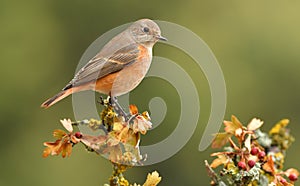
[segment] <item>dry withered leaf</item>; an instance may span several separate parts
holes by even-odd
[[[138,117],[137,115],[132,126],[134,133],[140,132],[142,134],[146,134],[147,131],[152,127],[152,123],[144,117],[142,115],[138,115]]]
[[[118,163],[119,161],[122,157],[122,150],[120,145],[119,144],[117,145],[111,146],[107,146],[106,150],[105,148],[103,152],[104,153],[105,153],[109,155],[109,160],[115,163]]]
[[[107,136],[102,135],[96,136],[86,135],[82,135],[81,139],[79,140],[88,147],[89,147],[94,150],[99,150],[101,146],[102,145],[104,144],[107,138]]]
[[[263,121],[259,119],[255,118],[253,118],[247,126],[247,130],[252,131],[256,130],[262,126],[263,125]]]
[[[47,146],[46,147],[43,152],[43,156],[44,158],[49,156],[50,155],[59,155],[61,152],[63,158],[70,155],[72,151],[72,144],[67,140],[60,140],[60,139],[53,142],[46,142],[45,141],[44,146]]]
[[[68,132],[73,132],[73,128],[72,123],[70,119],[64,119],[59,121],[61,122],[61,123]]]

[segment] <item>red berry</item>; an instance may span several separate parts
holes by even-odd
[[[295,181],[299,178],[298,177],[296,174],[292,173],[287,177],[292,181]]]
[[[266,155],[267,154],[263,151],[260,151],[258,154],[258,158],[261,159],[263,159]]]
[[[248,164],[250,168],[255,167],[253,166],[257,163],[253,160],[250,160],[249,159]]]
[[[80,139],[82,136],[83,135],[79,132],[76,132],[75,135],[76,138]]]
[[[241,169],[246,170],[246,163],[244,161],[240,161],[239,163],[238,161],[238,167]]]
[[[281,177],[280,180],[281,183],[283,184],[287,184],[288,183],[287,180]]]
[[[252,156],[253,155],[257,155],[259,151],[260,150],[256,147],[253,147],[250,152]]]

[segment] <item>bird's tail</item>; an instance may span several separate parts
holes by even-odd
[[[42,103],[41,107],[46,108],[48,108],[59,101],[71,94],[72,94],[72,88],[66,90],[64,90],[60,92],[51,98],[50,98],[43,103]]]

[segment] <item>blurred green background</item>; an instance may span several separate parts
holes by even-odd
[[[291,122],[290,129],[297,140],[288,151],[285,166],[300,168],[299,154],[300,116],[300,72],[300,35],[300,2],[271,0],[259,1],[204,1],[190,0],[182,1],[176,0],[170,1],[110,0],[97,1],[93,0],[82,1],[78,0],[46,1],[30,0],[26,1],[2,0],[0,4],[0,70],[1,82],[0,111],[1,117],[0,186],[34,185],[53,186],[71,185],[75,186],[88,185],[104,185],[111,173],[111,165],[107,160],[92,153],[88,153],[80,146],[76,146],[70,158],[53,157],[42,159],[43,141],[52,140],[51,133],[53,129],[60,128],[59,118],[73,118],[71,97],[66,99],[48,110],[44,110],[39,107],[44,100],[58,91],[71,79],[81,56],[87,47],[103,33],[118,26],[144,17],[172,22],[186,27],[202,38],[210,47],[216,56],[223,71],[227,87],[228,99],[225,119],[230,119],[231,114],[235,114],[242,122],[247,123],[253,117],[258,117],[266,121],[262,129],[269,130],[274,123],[283,118],[289,118]],[[180,65],[193,76],[197,75],[199,79],[195,81],[200,95],[201,107],[200,119],[197,129],[189,142],[181,151],[171,158],[155,165],[130,169],[125,175],[132,182],[142,183],[149,171],[156,170],[164,177],[160,185],[209,185],[203,161],[207,159],[212,160],[209,155],[213,150],[197,151],[202,133],[208,119],[210,108],[210,94],[208,84],[202,72],[193,68],[193,61],[182,52],[165,44],[159,43],[154,47],[154,54],[169,58]],[[141,110],[147,110],[148,98],[154,95],[163,95],[169,107],[167,115],[163,123],[142,139],[142,144],[151,144],[152,139],[159,140],[168,136],[176,126],[176,120],[178,116],[178,98],[172,87],[165,82],[145,80],[132,94],[130,103],[136,103]],[[166,86],[155,85],[162,83]]]

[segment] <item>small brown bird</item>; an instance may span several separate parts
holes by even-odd
[[[156,23],[149,19],[142,19],[135,22],[125,30],[116,36],[106,44],[98,54],[94,57],[82,68],[78,72],[70,82],[57,94],[43,103],[41,107],[47,108],[73,93],[88,90],[92,90],[115,97],[125,94],[129,92],[139,85],[139,84],[145,76],[150,66],[152,59],[152,49],[154,44],[159,40],[167,41],[163,36],[162,38],[160,29]]]

